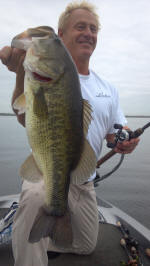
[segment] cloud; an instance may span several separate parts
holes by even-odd
[[[142,106],[141,110],[141,114],[146,114],[150,115],[150,109],[147,108],[147,102],[150,101],[150,91],[149,93],[150,76],[149,72],[150,66],[150,35],[149,31],[150,19],[149,13],[150,7],[150,0],[106,0],[100,0],[102,1],[93,0],[92,3],[98,6],[97,12],[100,16],[100,20],[102,25],[102,29],[99,34],[97,47],[91,59],[90,67],[94,69],[101,77],[106,79],[116,87],[117,87],[120,95],[121,102],[125,103],[126,101],[129,103],[123,105],[124,112],[127,113],[130,109],[130,114],[136,111],[129,97],[135,97],[138,108],[137,107],[137,112],[139,112],[139,106]],[[57,32],[57,27],[58,17],[70,0],[55,1],[49,0],[34,0],[32,1],[28,0],[24,1],[16,0],[11,1],[6,0],[1,3],[1,12],[0,21],[1,29],[0,33],[1,35],[0,48],[5,45],[10,45],[12,37],[27,28],[42,25],[51,25]],[[0,64],[0,97],[2,104],[0,102],[0,112],[7,109],[10,96],[12,92],[12,87],[14,80],[14,76],[11,74]]]
[[[92,60],[92,62],[97,72],[111,82],[118,88],[121,100],[123,102],[127,101],[127,104],[123,104],[123,108],[126,114],[130,109],[130,114],[137,112],[143,114],[150,114],[150,109],[147,104],[150,100],[150,91],[149,87],[150,81],[150,76],[149,72],[150,66],[150,51],[149,47],[150,43],[150,35],[149,31],[150,19],[149,15],[150,5],[150,1],[125,1],[115,0],[113,1],[102,1],[101,8],[101,13],[102,29],[99,35],[99,39],[98,40],[99,46]],[[137,109],[133,109],[133,105],[131,100],[128,99],[132,97],[136,98],[136,103]],[[142,108],[138,109],[140,105]]]

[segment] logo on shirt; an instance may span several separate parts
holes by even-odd
[[[104,92],[100,92],[95,96],[98,97],[110,97],[110,95],[109,95]]]

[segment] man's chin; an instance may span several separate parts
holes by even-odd
[[[81,54],[81,56],[86,58],[90,58],[91,54],[92,56],[93,50],[85,49],[83,49],[80,54]]]

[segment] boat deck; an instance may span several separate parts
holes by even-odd
[[[126,255],[124,251],[120,245],[121,234],[119,230],[113,225],[107,224],[100,224],[100,226],[97,244],[95,251],[90,255],[82,255],[66,254],[62,254],[56,258],[52,259],[49,260],[49,266],[83,266],[118,266],[120,265],[120,261],[123,260],[127,261],[127,259]],[[3,244],[5,245],[0,245],[0,265],[4,266],[13,265],[14,263],[11,244]],[[0,209],[0,218],[2,217],[6,210],[2,209]]]
[[[127,262],[128,260],[127,256],[124,250],[121,246],[120,243],[120,239],[122,238],[122,234],[121,233],[115,225],[104,223],[100,223],[99,228],[99,232],[97,244],[95,251],[90,255],[84,255],[66,254],[62,254],[54,259],[50,259],[48,265],[51,266],[107,266],[121,266],[120,261],[124,261]],[[11,242],[10,244],[0,245],[0,265],[5,266],[11,265],[12,266],[14,265],[14,261],[12,251]],[[144,264],[142,265],[147,266],[149,266],[150,265],[150,261],[144,256],[143,260]],[[1,218],[6,210],[2,209],[0,209],[0,218]]]

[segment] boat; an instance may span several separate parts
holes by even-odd
[[[101,199],[97,197],[97,204],[99,216],[99,232],[98,236],[97,245],[93,253],[89,255],[62,254],[58,256],[52,256],[49,260],[49,266],[71,266],[109,266],[132,265],[137,265],[150,266],[150,258],[148,255],[150,244],[150,230],[148,229],[130,216],[113,205],[108,202]],[[11,237],[11,233],[10,236],[5,243],[0,243],[0,265],[4,266],[13,265],[14,261],[12,252]],[[15,195],[12,195],[0,197],[0,219],[6,217],[10,211],[10,207],[14,202],[16,205],[19,199],[19,194]],[[138,255],[137,264],[131,264],[132,260]],[[131,252],[131,246],[136,248],[136,252]],[[125,239],[125,244],[120,243]],[[11,224],[9,228],[11,228]]]

